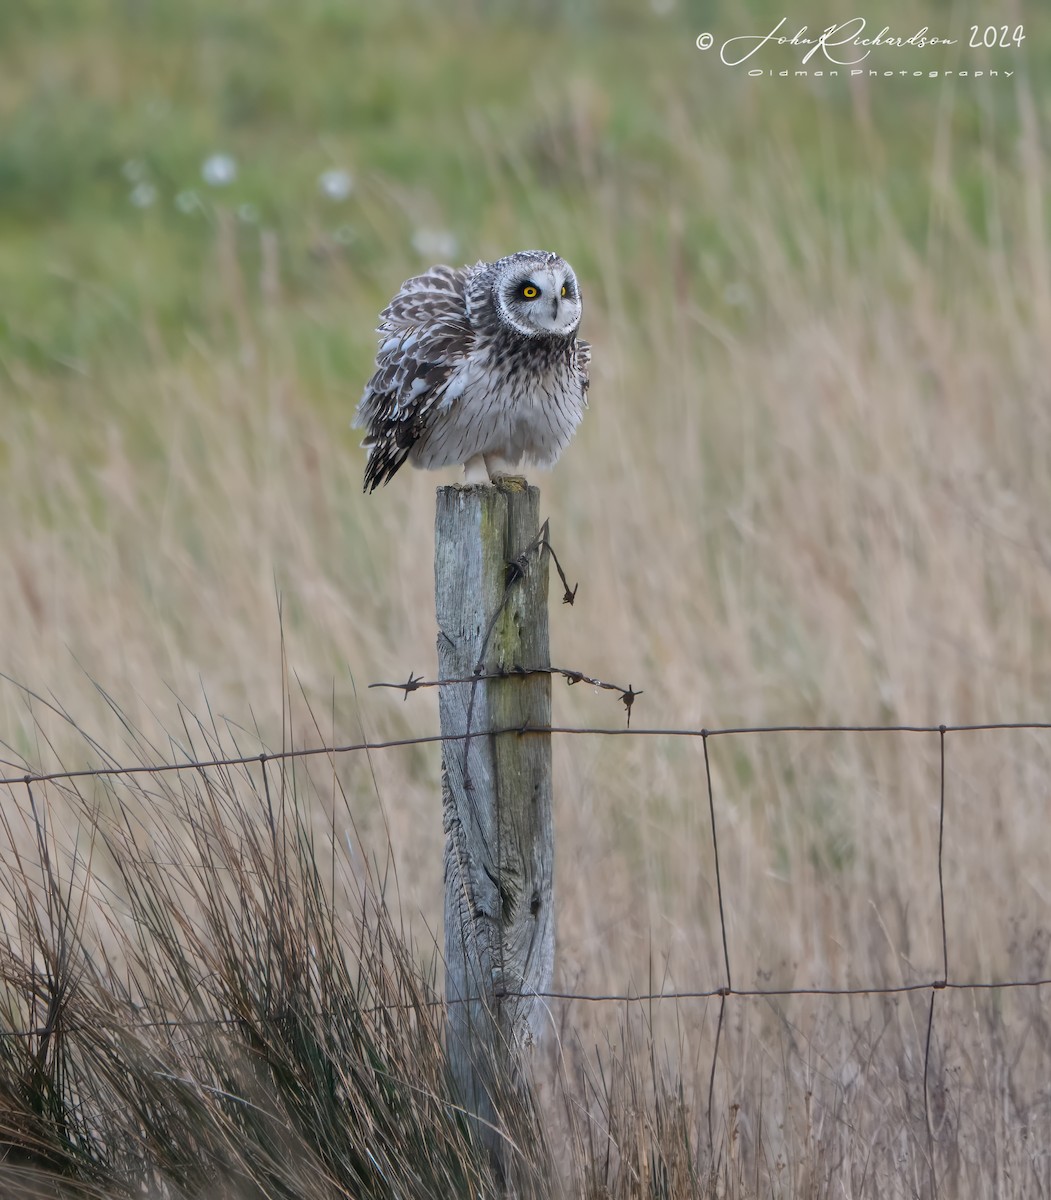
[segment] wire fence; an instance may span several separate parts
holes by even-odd
[[[274,764],[322,756],[329,757],[506,735],[547,735],[613,738],[679,738],[703,741],[705,778],[714,859],[725,982],[706,989],[649,992],[593,993],[551,991],[538,994],[545,998],[591,1002],[612,1002],[739,997],[765,997],[803,995],[847,996],[884,995],[950,989],[989,989],[1051,986],[1051,978],[986,981],[950,978],[943,863],[946,801],[946,741],[949,735],[1011,731],[1051,731],[1051,722],[1024,721],[958,724],[790,724],[701,728],[675,727],[529,726],[509,726],[454,735],[435,734],[383,740],[366,740],[244,755],[224,756],[154,764],[119,765],[37,773],[28,772],[0,777],[0,785],[12,789],[24,786],[31,801],[33,785],[99,778],[158,775],[230,767]],[[939,977],[925,982],[858,988],[743,988],[734,986],[724,904],[715,795],[708,744],[714,738],[763,736],[776,734],[872,734],[937,736],[939,745],[938,830],[937,874],[941,933],[942,969]],[[540,673],[530,668],[457,679],[427,681],[410,676],[405,684],[379,683],[371,686],[406,690],[470,682],[478,678],[503,678],[510,674]],[[618,692],[630,715],[633,698],[644,693],[598,680],[577,671],[551,667],[542,672],[566,677],[570,684],[581,681]]]
[[[478,673],[470,678],[426,680],[411,674],[403,684],[379,683],[370,686],[411,691],[519,674],[544,673],[565,678],[570,687],[580,681],[615,693],[626,708],[626,724],[619,727],[553,725],[537,727],[527,725],[475,730],[455,736],[432,735],[332,744],[248,755],[220,756],[176,762],[107,766],[64,771],[10,774],[0,778],[0,786],[13,790],[24,789],[31,806],[34,802],[33,788],[42,784],[203,771],[215,768],[265,766],[321,756],[331,757],[495,736],[556,735],[562,737],[699,739],[703,746],[706,797],[714,865],[722,957],[722,979],[708,987],[647,991],[596,992],[553,990],[529,994],[545,1000],[593,1004],[643,1004],[719,999],[713,1052],[708,1083],[708,1142],[713,1143],[712,1109],[727,1003],[730,998],[843,997],[882,997],[929,992],[923,1060],[923,1099],[928,1141],[933,1139],[930,1105],[930,1059],[938,993],[948,991],[982,991],[1051,988],[1051,978],[969,979],[952,976],[946,916],[944,857],[946,818],[946,765],[948,744],[955,738],[969,734],[1014,731],[1051,731],[1051,722],[1029,721],[956,724],[791,724],[702,728],[631,726],[632,704],[641,691],[593,678],[580,671],[555,667]],[[941,962],[935,977],[913,982],[859,987],[742,987],[734,983],[720,860],[718,808],[709,752],[712,739],[760,737],[778,734],[868,734],[938,738],[938,832],[936,861],[930,864],[937,877]],[[124,1029],[185,1028],[222,1021],[150,1021],[120,1026]],[[37,1037],[42,1030],[0,1030],[1,1038]],[[497,1000],[523,994],[506,991],[497,994]]]

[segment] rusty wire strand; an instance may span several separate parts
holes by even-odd
[[[720,998],[720,1003],[709,1080],[707,1114],[709,1150],[710,1157],[714,1160],[714,1142],[713,1127],[714,1093],[717,1066],[725,1008],[726,997],[724,993]]]
[[[732,989],[732,982],[720,867],[715,811],[714,793],[708,747],[708,738],[704,737],[703,742],[706,785],[709,807],[720,925],[726,980],[727,993]]]
[[[625,705],[628,726],[635,698],[645,693],[642,689],[636,690],[631,683],[627,687],[590,676],[579,670],[553,666],[524,666],[516,664],[510,667],[487,671],[481,668],[469,676],[428,680],[411,672],[404,683],[386,682],[370,683],[369,688],[380,688],[404,691],[403,699],[407,699],[410,693],[422,689],[458,685],[475,684],[479,682],[537,675],[562,676],[570,687],[581,682],[605,690],[616,692],[620,701]]]
[[[943,979],[948,980],[947,930],[943,862],[945,810],[945,735],[947,727],[941,724],[939,731],[940,768],[939,775],[939,809],[937,866],[943,957]]]
[[[927,1136],[928,1164],[931,1181],[931,1195],[937,1196],[937,1181],[934,1152],[934,1138],[930,1112],[929,1089],[929,1065],[934,1015],[936,991],[932,988],[930,997],[924,1053],[923,1074],[923,1100],[925,1127]]]
[[[804,987],[790,988],[728,988],[720,986],[707,989],[648,992],[633,991],[596,993],[558,991],[540,991],[522,992],[504,989],[495,994],[497,999],[516,999],[533,998],[542,1000],[602,1004],[644,1004],[737,999],[840,998],[887,997],[915,993],[945,991],[992,991],[1051,987],[1051,978],[1021,980],[966,981],[944,984],[937,980],[898,985],[843,988]],[[104,1028],[131,1032],[155,1029],[185,1029],[239,1024],[244,1018],[230,1016],[192,1019],[148,1019],[144,1021],[73,1023],[66,1026],[67,1031]],[[386,1011],[405,1011],[418,1008],[436,1008],[482,1002],[488,997],[468,995],[451,1000],[436,999],[361,1006],[360,1012],[369,1014]],[[0,1030],[0,1039],[40,1037],[49,1031],[45,1027],[18,1030]]]
[[[549,537],[549,522],[545,520],[542,530],[542,539],[541,544],[550,556],[554,564],[561,583],[563,587],[563,593],[562,604],[570,606],[574,605],[579,586],[579,582],[570,589],[566,575],[552,546]]]
[[[1051,731],[1051,722],[1023,721],[950,725],[814,725],[792,724],[764,726],[734,726],[714,728],[667,727],[519,726],[506,726],[460,734],[436,734],[384,740],[334,744],[234,756],[219,756],[182,762],[87,768],[49,772],[25,772],[0,778],[0,787],[98,777],[114,777],[143,774],[155,774],[286,761],[323,755],[338,755],[457,741],[482,736],[545,734],[569,736],[699,738],[780,734],[881,734],[910,733],[921,734],[1014,731]]]

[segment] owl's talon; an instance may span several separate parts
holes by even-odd
[[[528,488],[528,481],[523,475],[499,474],[492,477],[492,486],[497,488],[506,492],[518,493],[523,492]]]
[[[464,483],[469,485],[490,483],[490,477],[483,455],[476,455],[464,462]]]

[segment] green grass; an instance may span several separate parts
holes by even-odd
[[[303,3],[293,13],[275,0],[226,5],[85,3],[73,6],[30,0],[0,17],[7,70],[0,91],[0,283],[7,298],[0,349],[9,368],[57,372],[149,357],[141,327],[147,320],[170,351],[181,354],[187,329],[207,330],[207,297],[214,266],[215,204],[241,214],[240,250],[253,270],[256,225],[276,231],[292,310],[330,325],[338,319],[350,277],[377,303],[391,284],[391,249],[401,247],[399,269],[411,264],[411,235],[430,226],[451,231],[465,256],[506,250],[509,228],[521,238],[566,241],[565,227],[588,217],[596,187],[616,189],[627,205],[617,239],[624,252],[653,253],[675,212],[691,264],[734,255],[731,233],[696,194],[684,162],[692,138],[719,140],[739,188],[771,175],[778,157],[798,161],[809,204],[845,231],[855,267],[862,268],[877,199],[921,248],[930,233],[931,164],[939,147],[947,151],[963,217],[983,233],[990,173],[1011,167],[1018,120],[1012,85],[943,86],[910,79],[868,85],[864,104],[845,80],[821,88],[744,79],[702,56],[691,44],[701,26],[723,33],[762,28],[770,16],[762,5],[747,17],[728,6],[656,17],[637,5],[499,8],[485,16],[469,5]],[[346,202],[333,204],[318,194],[317,177],[332,163],[350,168],[358,186]],[[211,189],[200,180],[201,163],[218,150],[236,157],[239,177],[227,188]],[[584,238],[567,239],[588,275],[598,265]],[[155,190],[155,200],[141,212],[129,200],[137,180]],[[644,207],[646,230],[631,231],[631,208]],[[183,213],[174,202],[191,192],[203,206]],[[885,18],[903,28],[910,8],[901,4]],[[948,16],[933,7],[929,20],[944,26]],[[353,364],[359,372],[367,365],[365,344]],[[879,173],[878,198],[868,184]]]

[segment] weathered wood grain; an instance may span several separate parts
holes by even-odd
[[[445,949],[451,1066],[465,1107],[479,1118],[479,1130],[498,1125],[499,1094],[524,1083],[525,1056],[545,1024],[545,1002],[534,995],[550,988],[554,958],[553,851],[550,733],[487,733],[493,729],[549,726],[551,714],[551,676],[544,674],[475,681],[440,688],[440,718],[443,737],[470,734],[469,739],[443,742],[443,808],[445,837]],[[547,604],[548,558],[539,545],[539,491],[520,480],[504,480],[492,485],[442,487],[437,494],[435,570],[440,678],[471,678],[475,673],[550,666]],[[530,547],[521,576],[508,583],[508,565]]]

